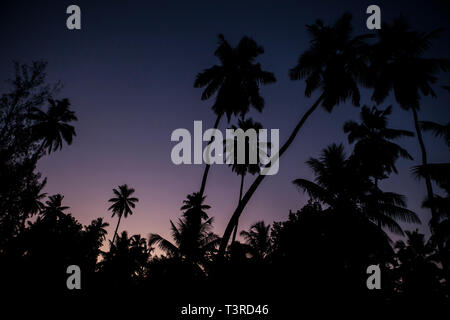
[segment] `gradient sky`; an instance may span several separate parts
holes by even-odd
[[[179,218],[182,202],[186,195],[199,189],[203,165],[173,165],[170,158],[171,147],[170,134],[176,128],[193,129],[193,120],[202,120],[204,129],[212,127],[215,117],[210,107],[214,101],[200,101],[201,90],[193,88],[193,81],[198,72],[218,62],[213,54],[217,44],[217,34],[222,33],[233,46],[246,34],[265,47],[265,54],[258,58],[264,69],[275,73],[278,82],[261,89],[266,102],[265,112],[249,114],[267,128],[280,128],[280,144],[284,141],[303,113],[315,100],[304,98],[304,83],[289,81],[288,70],[294,66],[300,53],[308,47],[308,39],[304,26],[320,18],[330,24],[345,11],[353,13],[355,32],[366,32],[366,7],[372,3],[381,6],[382,21],[389,21],[402,13],[416,29],[428,31],[441,26],[447,29],[429,53],[434,56],[450,58],[450,10],[447,1],[253,1],[31,1],[3,0],[0,5],[1,73],[0,93],[6,90],[5,80],[13,75],[12,61],[26,62],[43,59],[49,62],[48,75],[51,81],[61,80],[64,85],[60,97],[68,97],[79,119],[76,125],[77,136],[72,145],[41,160],[38,168],[48,179],[46,190],[49,194],[62,193],[71,213],[85,225],[98,216],[110,223],[110,237],[117,221],[110,218],[107,200],[112,197],[112,188],[124,183],[134,187],[140,200],[133,215],[122,221],[120,229],[146,236],[153,231],[169,238],[169,220]],[[261,219],[267,222],[286,220],[290,209],[297,210],[307,201],[307,196],[299,192],[290,182],[298,177],[313,179],[312,171],[303,163],[311,156],[317,157],[321,149],[334,142],[344,142],[350,151],[341,127],[346,120],[359,118],[359,109],[348,105],[339,105],[331,115],[320,109],[312,115],[289,150],[281,160],[279,173],[266,179],[249,203],[241,219],[240,227],[244,228]],[[237,203],[240,179],[225,165],[216,165],[211,168],[206,190],[208,204],[213,205],[208,214],[215,217],[215,232],[221,235]],[[380,184],[383,189],[407,195],[409,208],[418,212],[424,224],[420,229],[427,233],[428,212],[419,207],[425,196],[425,185],[410,176],[409,169],[421,159],[416,139],[409,138],[398,141],[415,157],[414,161],[398,161],[399,174]],[[421,119],[444,123],[450,119],[450,93],[437,87],[438,99],[422,99]],[[430,162],[448,161],[450,155],[443,142],[424,134]],[[412,115],[402,110],[389,98],[383,106],[394,104],[391,127],[413,130]],[[66,27],[66,7],[71,4],[80,5],[82,14],[82,31],[69,31]],[[439,85],[450,85],[450,74],[441,76]],[[372,105],[367,94],[363,92],[361,103]],[[223,120],[221,128],[227,127]]]

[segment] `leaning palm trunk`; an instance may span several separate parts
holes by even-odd
[[[433,233],[433,230],[436,226],[439,220],[435,209],[433,200],[434,196],[433,195],[433,191],[430,177],[426,169],[424,172],[425,183],[426,182],[427,195],[431,205],[430,206],[432,217],[430,223],[431,228]],[[427,160],[427,155],[422,135],[420,127],[416,108],[411,108],[413,113],[414,120],[414,124],[421,152],[422,161],[422,165],[426,168],[428,163]]]
[[[439,223],[439,218],[435,209],[433,200],[434,198],[431,180],[429,175],[428,170],[424,170],[424,176],[426,184],[427,191],[427,195],[429,200],[431,213],[432,216],[430,221],[430,225],[432,234],[436,234],[436,229]],[[420,127],[416,108],[412,108],[413,115],[415,128],[419,144],[421,150],[422,160],[422,166],[426,169],[428,164],[426,151]],[[444,251],[444,245],[442,241],[438,239],[437,244],[438,250],[442,255],[442,259],[443,269],[449,271],[449,266],[448,261],[445,254],[442,254]]]
[[[231,236],[233,229],[237,223],[240,216],[246,205],[260,184],[264,179],[266,175],[259,174],[255,180],[249,188],[235,210],[226,228],[219,247],[218,258],[222,258],[225,252],[226,248]],[[289,147],[292,143],[305,122],[309,117],[317,108],[321,102],[324,96],[323,92],[318,99],[302,117],[288,139],[279,150],[278,155],[271,155],[272,159],[279,159]]]
[[[240,188],[239,199],[238,206],[242,200],[243,187],[244,183],[244,179],[245,175],[241,175],[241,181]],[[236,241],[236,237],[238,229],[238,222],[239,218],[238,218],[235,225],[233,235],[231,244],[232,243],[234,243]]]
[[[210,164],[206,164],[203,175],[201,184],[200,193],[199,191],[201,198],[203,196],[209,171],[210,167]],[[219,114],[214,125],[214,128],[212,129],[217,129],[220,121],[223,114]]]
[[[118,228],[121,220],[122,215],[119,215],[118,223],[117,224],[114,234],[112,242],[114,244],[115,239],[117,235]]]

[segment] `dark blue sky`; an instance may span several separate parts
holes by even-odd
[[[43,58],[49,62],[48,74],[50,80],[61,80],[64,85],[61,97],[69,97],[79,119],[76,124],[77,136],[73,145],[42,160],[38,167],[48,179],[47,192],[64,194],[66,203],[76,217],[85,224],[97,217],[104,217],[114,225],[117,221],[109,218],[107,201],[112,195],[112,188],[124,183],[133,186],[140,201],[134,214],[121,224],[120,228],[145,235],[156,231],[167,237],[169,233],[169,219],[176,219],[180,213],[179,208],[186,195],[199,189],[203,166],[176,166],[171,163],[170,152],[174,144],[170,142],[170,133],[177,128],[193,129],[193,120],[203,120],[204,128],[212,127],[215,117],[210,108],[212,101],[200,101],[201,90],[192,88],[196,73],[218,62],[213,54],[217,44],[217,35],[222,32],[233,45],[244,35],[251,36],[266,49],[259,60],[264,68],[275,73],[278,82],[261,89],[267,104],[262,114],[254,113],[250,115],[266,127],[280,129],[280,144],[284,141],[302,114],[312,103],[315,97],[304,98],[304,82],[291,82],[288,77],[288,69],[294,66],[300,53],[308,47],[308,39],[304,26],[320,18],[330,24],[345,11],[353,13],[355,33],[366,32],[366,6],[377,3],[381,8],[383,21],[389,21],[402,13],[416,29],[428,31],[441,26],[447,29],[430,51],[430,55],[450,58],[450,9],[446,1],[235,1],[32,1],[3,0],[0,5],[0,38],[2,42],[0,65],[1,81],[12,76],[12,61],[27,62]],[[314,178],[304,163],[310,156],[318,156],[321,149],[334,142],[347,142],[341,128],[346,120],[358,118],[360,110],[349,105],[339,105],[331,115],[320,109],[308,121],[292,146],[281,160],[279,174],[265,180],[249,204],[241,220],[243,228],[262,218],[268,222],[286,219],[290,209],[299,209],[308,197],[298,192],[291,182],[295,178]],[[213,205],[209,215],[216,216],[216,232],[221,235],[237,201],[240,180],[226,165],[212,167],[207,186],[207,203]],[[387,191],[394,191],[407,195],[409,207],[417,211],[426,225],[429,218],[428,212],[419,208],[425,194],[424,184],[412,178],[409,172],[411,166],[418,164],[420,157],[416,139],[410,138],[399,142],[410,151],[416,161],[398,161],[400,173],[381,185]],[[438,99],[423,98],[421,119],[445,122],[450,118],[450,93],[437,87]],[[443,142],[425,136],[431,162],[448,161],[449,153]],[[413,130],[412,115],[399,109],[391,99],[382,106],[394,104],[391,127]],[[66,7],[71,4],[80,5],[82,14],[82,31],[69,31],[66,27]],[[441,76],[439,84],[450,85],[450,74]],[[371,104],[368,95],[363,92],[361,104]],[[0,88],[3,93],[6,85],[2,81]]]

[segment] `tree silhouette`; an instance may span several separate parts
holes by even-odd
[[[109,281],[112,281],[122,289],[127,288],[130,284],[138,282],[143,280],[146,274],[147,263],[150,257],[150,251],[147,246],[146,240],[139,235],[128,237],[128,232],[124,231],[119,236],[118,234],[115,242],[110,242],[110,250],[103,253],[103,259],[100,264],[100,270],[108,276]]]
[[[320,104],[330,113],[336,105],[350,99],[354,105],[359,105],[360,95],[357,83],[360,79],[365,81],[367,53],[369,49],[366,41],[371,35],[362,35],[351,38],[351,14],[343,14],[332,27],[326,26],[319,19],[315,24],[307,26],[307,30],[312,37],[310,48],[301,55],[297,65],[290,72],[290,79],[295,80],[306,79],[305,95],[309,97],[317,89],[321,88],[321,94],[314,104],[303,115],[287,140],[280,149],[278,155],[271,155],[273,160],[282,156],[292,143],[305,122]],[[260,174],[251,185],[229,221],[223,236],[219,252],[221,257],[224,253],[233,228],[249,200],[265,177]]]
[[[338,212],[345,212],[357,214],[377,223],[381,226],[386,226],[393,232],[403,234],[401,227],[397,224],[396,220],[414,223],[420,223],[420,221],[415,213],[407,209],[404,197],[395,193],[379,191],[375,193],[371,193],[373,186],[368,178],[360,168],[354,166],[354,163],[346,158],[343,149],[343,145],[332,144],[331,146],[323,150],[319,159],[312,158],[306,162],[314,172],[316,177],[315,182],[304,179],[297,179],[292,182],[309,194],[313,198],[329,206]]]
[[[428,163],[426,149],[423,141],[418,114],[421,94],[427,96],[436,96],[432,86],[437,81],[436,74],[439,70],[446,71],[450,64],[448,59],[425,58],[425,52],[430,48],[432,39],[436,37],[442,30],[437,30],[427,33],[422,33],[412,30],[402,18],[398,18],[391,24],[385,24],[378,32],[378,42],[372,47],[371,84],[374,88],[372,99],[379,104],[387,97],[392,89],[396,102],[404,109],[412,112],[415,130],[421,152],[423,166]],[[433,191],[430,178],[425,176],[428,199],[433,199]],[[432,225],[437,219],[435,208],[431,206],[432,218]]]
[[[259,172],[261,164],[259,154],[264,152],[267,157],[267,148],[270,147],[270,143],[264,143],[264,146],[259,140],[259,130],[264,128],[259,122],[254,122],[252,118],[244,119],[239,119],[238,123],[238,127],[232,126],[233,131],[239,128],[245,131],[252,129],[256,131],[256,146],[250,144],[248,139],[246,138],[244,143],[245,147],[245,161],[242,165],[238,163],[238,158],[236,150],[237,139],[230,141],[226,141],[226,144],[232,144],[234,152],[229,157],[234,156],[233,163],[229,165],[232,167],[232,171],[241,177],[239,194],[238,205],[242,199],[243,190],[244,184],[244,180],[247,173],[253,175]],[[234,228],[232,240],[231,243],[235,242],[238,229],[238,219]],[[250,152],[253,152],[257,155],[256,159],[256,163],[252,164],[249,157]]]
[[[60,194],[55,194],[57,195],[50,196],[48,201],[46,201],[46,205],[42,211],[41,213],[44,219],[55,220],[64,217],[65,213],[64,211],[70,208],[66,206],[62,206],[62,201],[64,197],[64,196]]]
[[[114,234],[112,242],[114,243],[115,238],[117,234],[117,232],[122,216],[127,217],[128,215],[132,215],[132,211],[135,207],[135,203],[139,201],[139,199],[135,197],[130,196],[136,191],[132,188],[129,188],[127,184],[119,185],[118,189],[112,189],[116,197],[112,198],[107,201],[114,203],[107,209],[112,211],[112,217],[117,214],[119,218]]]
[[[371,217],[377,221],[380,228],[385,224],[392,232],[401,234],[403,233],[399,225],[391,219],[399,210],[403,212],[399,218],[403,220],[410,220],[409,214],[405,214],[404,209],[396,208],[399,204],[402,208],[407,207],[403,197],[394,193],[383,192],[379,189],[378,184],[379,180],[387,178],[391,172],[397,173],[395,162],[400,157],[407,159],[412,159],[411,155],[403,148],[391,141],[406,136],[413,136],[413,132],[389,128],[387,126],[388,121],[387,117],[391,114],[391,106],[381,111],[374,106],[371,110],[367,106],[363,106],[360,114],[361,118],[361,123],[357,123],[353,121],[347,121],[344,125],[344,132],[348,134],[348,140],[350,144],[356,141],[352,157],[361,166],[363,171],[373,178],[374,186],[367,197],[367,210],[371,212]],[[419,221],[414,214],[413,219],[414,222],[419,223]],[[390,206],[389,210],[385,210],[388,205]]]
[[[419,301],[423,302],[437,300],[437,292],[441,287],[439,269],[437,265],[438,261],[435,260],[434,247],[430,242],[425,241],[424,235],[415,230],[414,232],[406,231],[407,239],[406,243],[401,240],[396,242],[395,246],[398,251],[397,258],[399,263],[396,269],[399,289],[404,294],[404,298],[408,298],[408,302],[415,301]]]
[[[387,116],[391,114],[391,106],[381,111],[375,107],[371,109],[364,105],[361,111],[361,123],[357,123],[353,121],[347,121],[344,126],[344,132],[348,134],[348,140],[350,144],[356,141],[354,148],[354,154],[358,161],[366,167],[364,168],[374,180],[375,186],[378,187],[378,181],[387,177],[392,172],[398,173],[394,163],[399,157],[412,160],[412,158],[408,151],[391,141],[406,136],[410,137],[414,135],[412,132],[405,130],[392,129],[387,127]]]
[[[76,136],[75,128],[68,123],[78,120],[74,112],[69,109],[70,103],[68,99],[58,100],[48,99],[50,106],[47,112],[44,112],[38,108],[35,107],[31,108],[31,113],[29,117],[37,123],[32,127],[32,131],[37,140],[42,140],[41,145],[38,150],[39,155],[45,148],[50,153],[62,148],[63,140],[70,145],[72,142],[74,136]]]
[[[250,226],[249,231],[243,231],[239,234],[244,238],[246,242],[249,246],[251,250],[250,251],[255,259],[259,260],[263,260],[270,253],[271,245],[270,233],[271,225],[265,225],[264,221],[259,221]]]
[[[200,265],[204,264],[209,256],[218,244],[218,239],[216,235],[211,232],[213,219],[209,217],[204,210],[210,209],[210,206],[203,204],[205,197],[200,195],[200,193],[194,193],[187,196],[187,200],[184,200],[184,205],[180,208],[184,211],[181,219],[179,219],[177,226],[170,220],[172,237],[176,243],[174,244],[157,234],[151,234],[149,237],[149,247],[156,245],[171,257],[177,258],[187,262]]]
[[[222,116],[225,114],[229,122],[232,115],[240,116],[242,119],[249,110],[251,106],[261,112],[264,106],[264,100],[261,96],[259,90],[261,85],[273,83],[276,81],[275,76],[270,72],[262,70],[260,63],[256,63],[255,60],[258,56],[264,53],[264,49],[260,46],[252,39],[248,37],[244,37],[239,41],[238,45],[234,48],[226,41],[224,36],[220,33],[219,38],[219,45],[214,54],[220,61],[220,65],[216,65],[204,70],[197,75],[194,83],[194,87],[199,88],[205,87],[201,97],[202,100],[207,100],[215,95],[216,98],[212,108],[217,116],[213,129],[217,129]],[[210,165],[206,163],[199,194],[203,196]]]

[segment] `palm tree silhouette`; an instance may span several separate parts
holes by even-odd
[[[271,244],[270,232],[271,226],[269,225],[265,225],[265,221],[260,221],[255,223],[250,227],[249,231],[243,231],[239,234],[245,239],[246,243],[250,248],[250,251],[255,259],[259,260],[263,260],[270,252]]]
[[[353,157],[363,168],[363,171],[373,178],[374,186],[371,190],[367,198],[369,206],[366,208],[372,212],[372,217],[378,222],[378,226],[381,228],[383,224],[388,226],[390,230],[396,233],[402,233],[401,228],[391,219],[387,220],[380,205],[389,205],[394,206],[399,203],[403,208],[407,205],[402,197],[396,194],[383,192],[378,188],[378,181],[387,178],[391,172],[397,173],[395,162],[400,157],[412,160],[411,155],[403,148],[391,140],[406,136],[413,136],[412,132],[404,130],[399,130],[386,127],[388,122],[387,116],[391,114],[391,106],[383,110],[379,110],[375,106],[370,109],[364,105],[360,113],[361,119],[361,123],[357,123],[353,121],[347,121],[344,125],[344,132],[348,134],[348,138],[349,144],[357,141],[354,148]],[[390,214],[392,214],[394,207],[391,207]]]
[[[396,271],[399,273],[399,286],[402,292],[407,295],[409,299],[416,296],[420,296],[420,301],[424,301],[424,298],[429,299],[428,295],[433,294],[443,284],[439,282],[440,272],[436,258],[434,247],[430,241],[425,241],[425,236],[416,230],[412,231],[406,231],[407,239],[406,243],[402,240],[395,242],[395,247],[397,251],[398,266]]]
[[[78,120],[74,112],[69,109],[70,103],[68,99],[58,100],[48,99],[50,106],[47,112],[45,112],[35,107],[31,108],[30,118],[36,121],[36,124],[32,126],[32,131],[37,140],[42,140],[41,144],[36,155],[40,155],[43,150],[47,149],[48,153],[61,149],[64,141],[70,145],[72,142],[74,136],[76,136],[75,128],[68,123]]]
[[[232,125],[232,129],[235,130],[239,128],[245,131],[252,129],[256,131],[257,145],[250,145],[249,140],[245,138],[245,163],[239,164],[237,160],[237,152],[233,152],[234,159],[233,164],[230,164],[232,171],[241,177],[238,203],[241,202],[244,184],[244,180],[247,173],[254,175],[260,171],[260,160],[259,153],[262,152],[267,155],[266,151],[269,146],[270,148],[270,143],[260,143],[258,138],[260,129],[263,129],[263,126],[259,122],[254,122],[252,118],[245,119],[247,120],[239,119],[238,122],[238,127]],[[254,152],[257,156],[257,160],[255,164],[250,163],[249,156],[250,152]],[[235,242],[238,228],[238,220],[234,229],[232,238],[231,243]],[[230,141],[226,141],[226,144],[232,144],[235,151],[237,142],[235,138],[234,140]]]
[[[450,148],[450,122],[447,123],[442,125],[431,121],[421,121],[420,123],[422,130],[427,131],[429,131],[433,133],[435,137],[442,137],[449,148]]]
[[[347,121],[344,125],[344,132],[348,134],[348,140],[350,144],[356,141],[354,149],[355,156],[365,168],[371,177],[373,177],[376,189],[378,186],[378,181],[387,177],[392,172],[398,173],[394,163],[399,157],[412,160],[412,158],[408,151],[391,141],[406,136],[410,137],[414,135],[412,132],[405,130],[392,129],[387,127],[388,120],[387,116],[391,114],[391,106],[383,110],[379,110],[375,106],[370,109],[364,105],[360,114],[361,120],[361,124],[354,121]]]
[[[45,206],[41,200],[46,197],[47,193],[41,193],[47,183],[47,179],[44,177],[43,181],[37,184],[31,185],[29,189],[26,189],[22,196],[22,207],[23,207],[21,228],[23,232],[25,226],[26,220],[30,217],[38,213],[43,210],[44,210]]]
[[[435,96],[432,86],[437,81],[436,74],[439,70],[446,71],[450,64],[447,59],[424,58],[424,54],[431,45],[431,40],[439,34],[442,30],[435,30],[429,33],[421,33],[411,30],[409,26],[402,18],[398,18],[391,24],[385,24],[378,32],[378,41],[373,47],[371,69],[371,84],[374,88],[372,99],[379,104],[393,91],[397,103],[404,109],[412,112],[415,130],[421,152],[423,166],[428,164],[427,154],[422,135],[418,114],[421,94]],[[428,199],[433,199],[433,191],[430,176],[425,176]],[[436,210],[431,206],[432,217],[430,223],[435,224],[437,217]]]
[[[130,196],[136,191],[132,188],[129,188],[127,184],[119,185],[118,189],[112,189],[116,197],[112,198],[107,201],[114,203],[107,209],[112,211],[112,217],[117,214],[119,218],[114,234],[112,242],[114,243],[115,238],[117,234],[117,232],[122,216],[127,217],[128,215],[132,215],[132,211],[135,207],[135,202],[139,202],[139,199],[135,197]]]
[[[180,210],[185,210],[177,226],[170,220],[171,231],[175,244],[165,239],[158,234],[150,234],[148,242],[150,247],[156,245],[167,254],[171,257],[178,258],[196,264],[201,264],[205,263],[209,255],[218,244],[218,239],[216,235],[211,232],[213,219],[209,217],[204,210],[208,210],[211,206],[203,204],[204,198],[198,192],[187,196],[187,200],[184,200],[184,204]]]
[[[251,106],[261,112],[264,106],[264,100],[261,96],[259,90],[261,85],[273,83],[276,81],[275,76],[270,72],[262,70],[261,65],[255,62],[256,57],[264,53],[264,49],[260,46],[252,39],[248,37],[243,37],[235,48],[231,47],[222,34],[219,34],[219,45],[214,54],[220,61],[220,65],[215,65],[197,74],[194,84],[195,88],[205,88],[200,99],[207,100],[216,94],[216,98],[212,108],[217,116],[213,129],[217,129],[222,116],[225,114],[229,122],[232,115],[244,117],[249,110]],[[210,165],[207,164],[204,171],[199,195],[203,196]]]
[[[450,162],[444,163],[429,163],[426,165],[420,165],[413,168],[413,172],[417,177],[422,178],[428,177],[435,182],[445,193],[444,197],[435,193],[432,199],[427,198],[423,203],[423,207],[435,209],[436,218],[432,227],[433,233],[430,240],[435,243],[439,249],[438,254],[441,260],[446,278],[449,279],[450,275],[450,188]],[[433,132],[436,137],[442,137],[450,149],[450,123],[443,125],[428,121],[423,121],[421,124],[423,130]],[[447,288],[450,288],[450,285],[447,280]]]
[[[305,95],[309,98],[315,90],[320,88],[321,92],[319,97],[301,118],[287,140],[282,146],[277,155],[270,155],[276,160],[283,155],[292,143],[305,122],[318,106],[322,105],[330,113],[336,105],[350,99],[354,105],[359,106],[360,95],[358,87],[358,80],[366,81],[366,62],[369,49],[366,40],[372,35],[361,35],[351,38],[351,14],[343,14],[333,26],[325,26],[321,20],[317,20],[315,24],[307,26],[307,30],[312,37],[310,48],[301,55],[297,65],[290,72],[290,79],[295,80],[306,79]],[[258,187],[266,176],[260,174],[249,188],[230,219],[223,236],[218,256],[223,256],[233,228],[246,205]]]
[[[45,208],[40,212],[45,220],[55,220],[64,217],[65,213],[64,211],[70,208],[67,206],[62,206],[62,201],[64,197],[64,196],[60,194],[56,194],[49,197],[49,198],[46,202]]]
[[[420,221],[415,213],[407,209],[404,197],[395,193],[379,191],[375,194],[371,192],[373,184],[370,181],[359,168],[355,166],[353,162],[346,158],[343,145],[332,144],[332,145],[323,150],[319,159],[311,158],[306,162],[313,171],[315,175],[315,182],[304,179],[297,179],[292,182],[301,189],[307,192],[312,198],[321,202],[327,205],[337,212],[346,212],[361,215],[367,218],[371,221],[377,222],[379,226],[387,226],[393,233],[403,234],[402,228],[398,225],[397,220],[413,223],[420,223]]]

